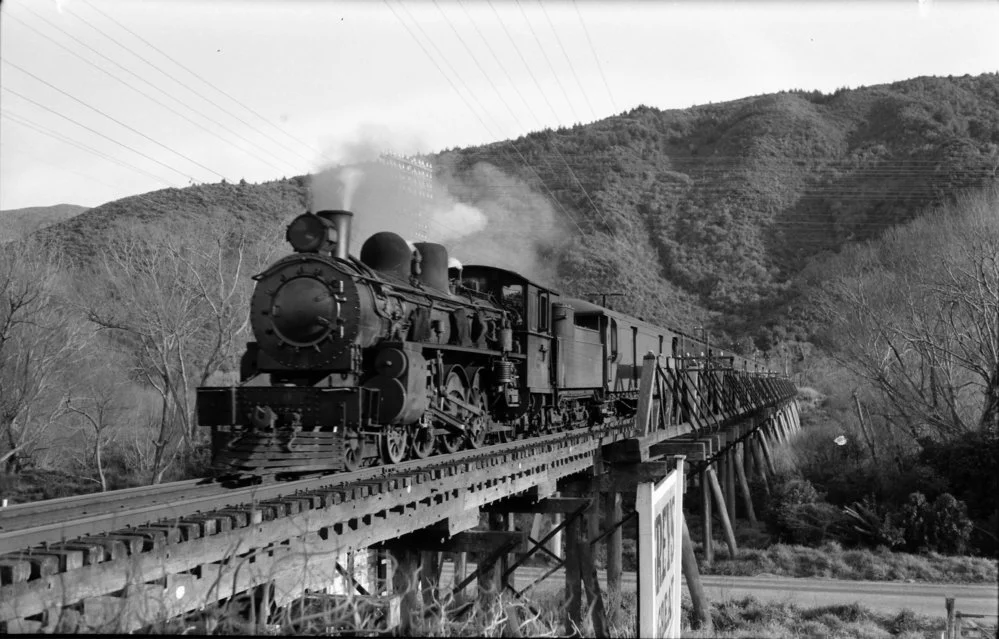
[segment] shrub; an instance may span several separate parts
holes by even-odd
[[[798,478],[787,478],[782,481],[775,482],[771,496],[764,508],[764,519],[769,531],[780,538],[790,541],[801,535],[809,536],[807,532],[815,520],[820,514],[815,506],[822,496],[809,481]],[[803,506],[810,506],[806,510]]]
[[[999,547],[994,532],[998,514],[996,495],[999,490],[999,434],[986,432],[970,432],[948,441],[921,440],[922,450],[919,457],[920,462],[933,469],[946,483],[945,491],[957,496],[966,504],[968,515],[979,528],[974,537],[976,550],[984,554],[994,554]],[[935,493],[923,491],[932,497]]]
[[[967,515],[966,505],[948,493],[944,493],[935,499],[932,506],[932,524],[929,541],[932,548],[945,554],[964,554],[967,548],[973,526]]]
[[[965,505],[948,493],[944,493],[931,503],[922,493],[916,492],[910,495],[908,501],[900,510],[900,524],[903,530],[906,547],[910,552],[935,551],[947,554],[962,554],[967,548],[973,526],[972,522],[968,519]]]
[[[802,413],[818,409],[826,399],[824,395],[815,389],[810,387],[803,386],[798,389],[797,400],[799,409]]]
[[[861,502],[856,502],[850,507],[844,508],[844,514],[843,525],[840,532],[843,539],[847,541],[857,542],[872,546],[880,546],[891,548],[900,545],[904,540],[903,530],[895,524],[893,515],[886,507],[878,505],[872,496],[868,496]]]
[[[809,545],[815,545],[820,544],[830,538],[838,537],[838,532],[842,526],[842,515],[838,508],[825,502],[803,504],[790,508],[785,516],[791,542],[796,544]]]

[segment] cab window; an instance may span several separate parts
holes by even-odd
[[[461,282],[461,285],[465,288],[480,292],[487,292],[487,285],[486,278],[481,276],[473,276],[471,277],[464,277]]]
[[[574,317],[574,324],[578,327],[596,331],[599,330],[600,316],[596,314],[581,314],[577,313]]]
[[[616,361],[618,357],[618,333],[616,320],[612,319],[610,320],[609,335],[609,340],[611,356],[611,361]]]
[[[524,326],[525,299],[524,294],[524,286],[521,284],[502,285],[501,292],[501,303],[505,309],[511,313],[514,326]]]
[[[538,317],[537,328],[538,332],[544,333],[549,331],[549,299],[547,293],[540,291],[538,293]]]
[[[519,309],[523,307],[524,299],[523,286],[519,284],[515,285],[506,285],[502,287],[502,300],[505,305],[514,306]]]

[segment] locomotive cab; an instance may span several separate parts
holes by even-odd
[[[522,387],[529,393],[551,393],[554,362],[551,310],[553,301],[558,299],[559,294],[548,288],[531,281],[516,273],[500,268],[476,265],[467,265],[463,267],[461,291],[466,289],[489,294],[509,314],[512,333],[512,356],[524,363],[521,378]]]

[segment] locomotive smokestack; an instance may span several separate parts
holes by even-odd
[[[336,231],[337,241],[333,252],[333,256],[340,259],[347,259],[349,254],[349,242],[353,213],[345,210],[324,210],[316,213],[316,215],[332,223]]]

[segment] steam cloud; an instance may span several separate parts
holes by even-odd
[[[475,207],[456,202],[450,208],[444,209],[435,207],[431,210],[430,223],[430,233],[434,241],[441,242],[458,238],[483,230],[487,224],[487,219],[485,213]]]
[[[536,192],[523,180],[505,173],[491,164],[479,162],[468,171],[458,174],[445,171],[440,180],[456,199],[471,202],[486,218],[485,226],[462,234],[447,243],[449,254],[465,264],[484,264],[512,270],[542,284],[553,284],[556,279],[556,253],[573,237],[565,223],[556,213],[548,199]],[[440,228],[432,224],[431,231],[436,232]]]
[[[484,264],[513,270],[541,283],[552,283],[555,279],[555,262],[552,257],[571,235],[546,198],[533,191],[527,183],[483,161],[464,171],[451,170],[446,164],[435,173],[432,202],[406,188],[405,179],[397,170],[373,161],[378,157],[378,142],[370,140],[361,140],[339,145],[337,153],[329,154],[351,164],[347,166],[330,166],[313,175],[310,186],[310,208],[314,211],[325,209],[348,209],[355,213],[350,240],[352,254],[358,254],[364,241],[376,232],[390,230],[410,241],[440,242],[447,247],[449,255],[466,264]]]

